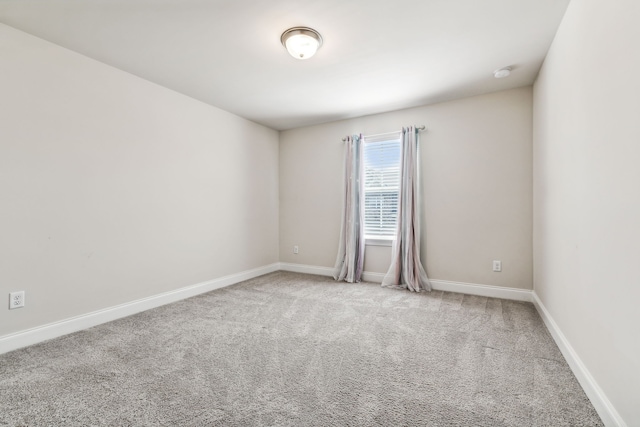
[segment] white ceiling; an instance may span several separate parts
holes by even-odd
[[[14,27],[151,81],[254,121],[279,130],[421,105],[456,98],[528,85],[533,82],[570,0],[0,0],[0,22]],[[291,26],[308,26],[320,31],[325,43],[314,58],[304,61],[291,58],[280,43],[280,34]],[[505,66],[512,66],[514,70],[508,79],[494,79],[491,72]]]

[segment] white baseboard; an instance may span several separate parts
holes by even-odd
[[[436,290],[505,299],[521,301],[532,302],[532,291],[528,290],[513,288],[449,281],[444,280],[430,279],[433,289]],[[290,263],[280,263],[280,269],[286,271],[319,275],[326,276],[333,276],[334,268],[307,265]],[[365,281],[377,283],[381,283],[385,275],[384,273],[367,272],[365,271],[362,278]]]
[[[269,265],[193,285],[96,311],[0,337],[0,354],[91,327],[184,299],[257,277],[280,269],[279,262]]]
[[[532,302],[532,291],[523,289],[507,287],[459,282],[450,281],[435,279],[430,279],[433,289],[437,290],[481,296],[519,301]]]
[[[383,283],[382,282],[385,276],[385,273],[365,272],[367,271],[365,271],[362,276],[362,280],[369,282],[379,283]]]
[[[291,263],[284,263],[280,262],[279,265],[279,269],[285,271],[317,275],[333,277],[334,269],[329,267],[314,266],[308,265],[299,264]]]
[[[290,263],[280,263],[280,270],[301,273],[333,277],[334,272],[334,268]],[[384,277],[384,273],[363,272],[362,281],[381,283]]]
[[[606,396],[560,329],[534,290],[532,294],[533,298],[533,303],[577,379],[599,415],[606,427],[626,427],[627,425]]]

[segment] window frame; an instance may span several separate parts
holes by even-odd
[[[397,154],[397,184],[394,191],[399,201],[400,193],[400,173],[402,157],[402,146],[401,142],[402,132],[398,131],[384,134],[369,136],[363,136],[363,154],[362,158],[363,166],[363,181],[362,185],[363,199],[363,216],[365,220],[364,226],[365,230],[364,237],[366,246],[392,246],[397,237],[395,234],[391,235],[368,235],[366,226],[367,206],[366,200],[367,192],[367,169],[366,152],[368,144],[377,143],[388,143],[397,144],[398,149]],[[398,211],[396,208],[394,224],[397,225],[398,216]]]

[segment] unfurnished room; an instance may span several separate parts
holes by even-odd
[[[640,44],[640,3],[636,0],[315,0],[0,0],[0,301],[0,426],[640,426]]]

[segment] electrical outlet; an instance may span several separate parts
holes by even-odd
[[[496,272],[501,272],[502,270],[501,261],[499,260],[493,260],[493,271]]]
[[[19,291],[15,292],[11,292],[9,295],[9,309],[14,309],[22,307],[26,306],[25,305],[25,292],[23,291]]]
[[[294,247],[293,245],[293,252],[294,254],[298,254],[299,252],[299,248],[296,244]]]

